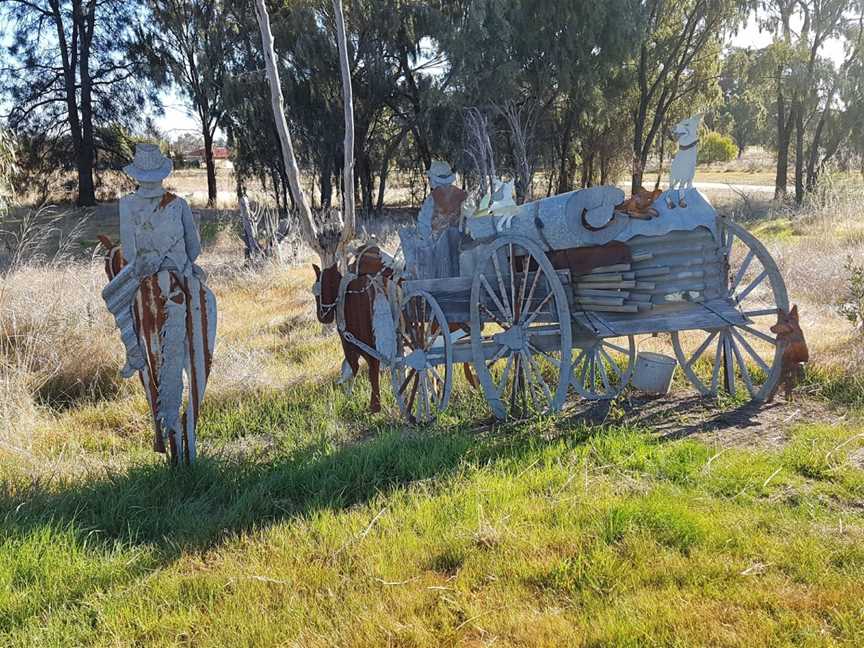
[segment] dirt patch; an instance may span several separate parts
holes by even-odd
[[[859,469],[864,470],[864,447],[863,447],[853,452],[848,456],[848,460],[851,465]]]
[[[750,403],[736,407],[715,399],[706,398],[681,390],[656,398],[632,392],[613,402],[587,403],[577,402],[565,413],[568,418],[587,420],[598,423],[611,422],[636,425],[652,429],[661,440],[669,440],[692,437],[714,444],[763,448],[780,447],[788,441],[790,430],[796,425],[810,423],[830,424],[835,422],[840,423],[846,418],[843,414],[831,409],[826,403],[803,396],[790,402],[779,399],[773,403],[754,404]]]

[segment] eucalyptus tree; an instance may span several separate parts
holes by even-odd
[[[136,0],[5,0],[0,8],[0,21],[4,25],[2,42],[9,42],[0,85],[11,108],[7,117],[8,125],[17,132],[56,140],[68,137],[71,142],[73,162],[78,178],[77,204],[84,206],[95,204],[94,167],[98,150],[97,125],[117,122],[129,124],[142,114],[144,106],[155,98],[153,90],[141,82],[143,71],[138,58],[127,56],[135,27],[140,15]]]
[[[534,164],[541,158],[557,168],[559,192],[571,189],[578,143],[583,135],[581,128],[594,105],[589,98],[597,87],[632,59],[641,9],[637,0],[610,0],[600,3],[588,0],[509,0],[500,2],[463,0],[442,3],[451,29],[442,32],[438,39],[445,54],[458,102],[468,106],[514,106],[530,116]],[[502,157],[514,160],[514,172],[521,166],[519,148],[520,134],[512,129],[516,124],[501,111],[491,111],[498,116],[498,124],[491,124],[493,145],[505,149]],[[523,131],[527,122],[516,128]]]
[[[795,199],[798,204],[802,203],[807,183],[805,167],[807,155],[805,150],[806,128],[811,116],[826,97],[837,92],[829,89],[833,84],[825,79],[833,73],[832,64],[824,59],[824,47],[831,38],[843,37],[848,24],[850,11],[861,11],[861,3],[854,0],[763,0],[759,3],[761,10],[761,25],[773,33],[774,41],[765,53],[774,60],[775,102],[777,160],[775,182],[775,199],[783,199],[787,193],[789,159],[794,137],[795,163]]]
[[[768,123],[769,102],[772,92],[770,85],[770,77],[763,76],[759,60],[759,53],[753,49],[736,47],[728,50],[724,57],[719,83],[722,94],[722,99],[713,112],[714,123],[710,125],[716,130],[727,133],[732,137],[738,149],[738,158],[742,156],[746,148],[751,145],[767,143],[766,130]]]
[[[861,2],[849,7],[857,10],[857,16],[852,15],[844,18],[844,25],[840,31],[845,43],[844,59],[836,70],[833,65],[827,65],[825,91],[818,101],[815,119],[811,120],[815,125],[807,142],[805,192],[811,192],[815,189],[820,175],[828,162],[837,154],[841,147],[852,135],[856,127],[864,118],[864,7]]]
[[[215,134],[224,114],[224,89],[227,72],[230,68],[237,25],[227,18],[222,0],[145,0],[149,13],[146,26],[138,29],[137,52],[148,60],[151,78],[160,84],[170,83],[189,101],[200,128],[204,146],[208,191],[208,205],[214,205],[217,197],[216,177],[213,150]]]
[[[640,4],[644,13],[641,19],[642,30],[636,62],[635,84],[637,88],[637,97],[632,109],[633,132],[632,137],[633,164],[631,178],[631,188],[634,192],[639,189],[647,162],[666,121],[667,114],[674,105],[686,102],[690,109],[701,104],[703,108],[716,98],[721,49],[725,37],[739,26],[747,17],[750,4],[749,0],[681,0],[674,2],[663,0],[643,0]]]

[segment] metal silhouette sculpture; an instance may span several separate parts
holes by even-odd
[[[163,156],[156,144],[138,144],[134,161],[123,170],[140,184],[138,189],[120,200],[120,247],[105,238],[102,242],[108,249],[106,272],[110,280],[102,295],[119,328],[126,351],[126,363],[121,373],[128,378],[137,371],[146,390],[155,428],[154,451],[168,453],[172,464],[192,464],[196,455],[196,427],[211,367],[216,331],[217,314],[215,296],[204,284],[205,274],[195,263],[201,249],[199,237],[188,202],[162,188],[162,182],[172,171],[172,162]],[[184,372],[189,386],[185,409],[181,414],[184,398]]]
[[[701,115],[695,115],[678,123],[672,131],[678,142],[678,151],[671,162],[669,188],[667,195],[667,203],[670,208],[674,208],[677,204],[672,199],[672,192],[675,191],[678,206],[686,208],[687,204],[681,193],[682,188],[685,192],[693,188],[693,182],[698,155],[699,129],[702,117]]]

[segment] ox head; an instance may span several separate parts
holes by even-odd
[[[316,263],[312,265],[317,280],[312,289],[316,304],[316,316],[319,322],[329,324],[335,320],[337,299],[342,276],[335,263],[322,270]]]

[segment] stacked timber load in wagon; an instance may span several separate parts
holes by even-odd
[[[650,300],[632,299],[640,285],[636,280],[638,274],[633,270],[631,263],[620,263],[609,266],[598,266],[589,272],[573,277],[573,301],[580,311],[619,313],[635,313],[650,307]]]

